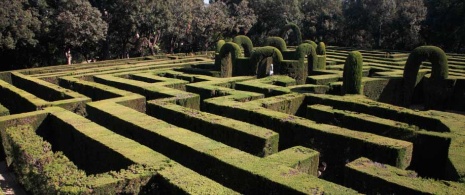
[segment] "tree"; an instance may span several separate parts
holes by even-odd
[[[34,10],[29,4],[27,0],[2,0],[0,3],[1,12],[0,10],[0,49],[6,49],[11,50],[15,49],[18,44],[25,45],[29,45],[33,46],[39,42],[36,38],[36,34],[39,29],[41,24],[37,16],[37,10]]]
[[[454,52],[465,52],[465,12],[462,10],[465,10],[465,2],[462,0],[425,0],[425,4],[427,5],[427,17],[422,31],[425,36],[425,38],[429,44],[436,45],[443,48],[447,51]]]
[[[67,0],[65,1],[59,1],[57,9],[56,22],[56,26],[55,31],[57,35],[57,40],[63,45],[68,63],[71,64],[71,57],[70,50],[75,49],[88,59],[92,47],[106,36],[108,25],[102,20],[100,11],[92,6],[87,0]]]
[[[304,37],[308,37],[312,40],[321,41],[325,41],[326,43],[337,44],[339,43],[342,36],[342,32],[344,23],[344,19],[341,0],[302,0],[300,5],[302,12],[304,15],[302,22],[302,30]]]
[[[227,7],[225,3],[221,2],[215,2],[207,6],[202,6],[198,7],[195,11],[195,16],[192,24],[193,30],[193,34],[197,35],[195,39],[200,46],[202,50],[207,50],[212,43],[216,42],[223,34],[228,29],[232,29],[233,20],[229,16]]]
[[[270,35],[278,35],[280,28],[289,23],[294,23],[300,26],[303,15],[299,7],[299,0],[291,0],[287,1],[277,0],[250,0],[250,6],[253,10],[257,17],[257,21],[250,31],[251,38],[255,42],[263,43],[266,37]]]

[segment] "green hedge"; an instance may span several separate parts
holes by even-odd
[[[253,44],[249,37],[248,37],[244,35],[241,35],[234,37],[233,42],[237,44],[243,48],[245,58],[246,57],[250,57],[252,55],[253,45]]]
[[[236,59],[241,56],[241,50],[240,46],[235,43],[231,42],[227,42],[222,46],[218,56],[215,60],[215,64],[217,67],[217,69],[221,70],[221,77],[225,78],[226,77],[232,77],[233,75],[233,68],[237,66]]]
[[[284,40],[280,37],[268,37],[265,42],[265,46],[269,46],[276,47],[279,51],[284,52],[282,51],[287,51],[287,46]]]
[[[147,107],[147,114],[172,124],[176,124],[180,127],[185,128],[216,140],[228,145],[257,156],[266,156],[278,152],[278,146],[279,134],[263,128],[231,119],[187,108],[173,104],[166,104],[165,102],[158,100],[154,101],[149,101]]]
[[[326,55],[326,46],[324,42],[319,42],[316,49],[317,51],[317,55]]]
[[[285,37],[283,36],[290,30],[292,30],[294,33],[297,43],[297,45],[300,45],[302,42],[302,34],[300,29],[296,24],[292,23],[288,23],[281,29],[280,33],[281,37]]]
[[[221,40],[217,41],[216,45],[216,49],[215,53],[219,53],[220,52],[222,47],[226,42],[224,40]]]
[[[260,47],[254,48],[250,61],[250,63],[252,66],[251,72],[252,74],[250,75],[257,75],[258,79],[266,76],[269,75],[270,65],[266,60],[267,58],[271,57],[273,62],[273,70],[275,74],[277,74],[281,73],[281,68],[282,70],[281,64],[283,60],[283,57],[281,52],[277,48],[269,46],[264,46],[266,47]]]
[[[14,169],[17,175],[19,182],[24,186],[26,190],[34,194],[56,194],[60,193],[73,194],[77,194],[81,192],[86,192],[86,175],[84,171],[80,170],[65,156],[60,152],[54,153],[50,144],[44,141],[40,137],[36,135],[34,129],[28,125],[7,128],[3,134],[2,139],[6,156],[14,162]]]
[[[3,116],[5,116],[10,114],[9,110],[0,103],[0,117]]]
[[[414,171],[403,170],[387,165],[372,161],[372,160],[362,157],[346,165],[345,174],[345,185],[365,194],[378,194],[381,192],[385,194],[462,194],[465,192],[465,188],[463,184],[449,181],[438,181],[431,179],[426,179],[419,177]]]
[[[342,92],[344,95],[347,94],[362,94],[363,92],[362,81],[362,72],[363,62],[362,55],[360,52],[356,51],[351,51],[353,52],[350,52],[347,58],[344,66],[343,79]]]
[[[448,64],[447,57],[445,53],[441,48],[433,46],[420,46],[413,50],[409,56],[405,65],[404,70],[403,77],[404,81],[403,88],[403,105],[408,106],[410,105],[414,89],[416,85],[418,80],[417,76],[421,63],[426,60],[431,62],[432,66],[431,79],[440,81],[448,78]]]

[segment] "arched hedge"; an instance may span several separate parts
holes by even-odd
[[[253,44],[249,37],[248,37],[244,35],[239,35],[235,37],[234,36],[233,42],[237,44],[242,48],[243,48],[244,52],[244,56],[247,57],[251,57],[253,48]]]
[[[251,63],[252,64],[251,75],[257,75],[258,78],[264,77],[268,75],[269,71],[269,64],[263,62],[263,60],[267,59],[267,58],[271,57],[273,61],[273,70],[275,74],[279,74],[280,72],[281,62],[283,61],[283,57],[281,52],[276,48],[271,46],[267,46],[263,47],[260,47],[254,48],[251,58],[250,64]]]
[[[237,63],[236,61],[239,56],[241,51],[240,46],[232,42],[226,42],[221,48],[219,54],[216,59],[215,64],[220,67],[219,68],[221,72],[221,77],[225,78],[226,77],[232,77],[233,75],[233,70],[236,65],[237,67]]]
[[[309,40],[305,40],[305,41],[302,42],[304,43],[308,43],[315,47],[316,48],[319,46],[313,41]]]
[[[266,39],[265,46],[271,46],[276,48],[282,52],[287,50],[287,46],[283,38],[279,37],[269,37]]]
[[[216,48],[215,53],[219,53],[222,47],[226,42],[223,40],[218,40],[216,44]]]
[[[421,46],[414,49],[408,58],[406,64],[404,68],[403,79],[403,102],[404,106],[409,106],[411,102],[412,97],[415,86],[417,83],[417,76],[420,66],[423,61],[428,61],[432,63],[431,80],[443,80],[448,78],[448,64],[447,57],[445,53],[441,48],[434,46]]]
[[[300,45],[302,42],[302,35],[300,29],[297,25],[293,23],[289,23],[282,28],[280,32],[281,37],[284,38],[285,34],[290,30],[292,30],[294,33],[297,43],[297,45]]]

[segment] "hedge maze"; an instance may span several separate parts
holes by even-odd
[[[4,72],[0,73],[0,112],[1,156],[26,190],[34,194],[312,194],[461,194],[465,193],[465,71],[465,56],[456,54],[445,54],[438,48],[429,47],[416,49],[412,54],[396,51],[357,50],[331,46],[306,40],[296,47],[288,47],[281,37],[270,37],[265,47],[255,47],[247,37],[241,35],[230,42],[219,41],[215,52],[194,55],[188,54],[163,55],[68,66],[60,66]],[[275,74],[270,74],[271,63]],[[297,30],[291,25],[287,29]]]

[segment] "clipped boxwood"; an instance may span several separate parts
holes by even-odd
[[[287,50],[287,46],[284,40],[280,37],[268,37],[265,42],[265,46],[270,46],[275,47],[280,51],[282,52]]]
[[[266,76],[269,74],[270,66],[265,62],[262,61],[266,59],[266,58],[271,57],[273,60],[273,70],[275,74],[277,74],[281,73],[281,62],[283,61],[283,57],[282,54],[279,49],[276,48],[271,46],[266,46],[264,47],[260,47],[254,48],[251,58],[250,63],[252,64],[251,75],[257,75],[258,79]]]
[[[233,68],[237,65],[236,62],[237,58],[240,57],[240,53],[241,51],[240,46],[235,43],[231,42],[227,42],[222,46],[218,56],[217,57],[215,61],[215,64],[220,71],[221,69],[221,76],[222,78],[231,77],[233,76]]]
[[[219,53],[222,47],[226,42],[223,40],[219,40],[218,42],[217,40],[215,53]]]
[[[280,32],[281,37],[284,37],[286,33],[290,30],[292,30],[294,33],[297,43],[297,45],[300,45],[302,42],[302,34],[300,29],[297,25],[293,23],[289,23],[282,28]]]
[[[433,46],[421,46],[414,49],[408,58],[406,64],[404,68],[403,79],[403,105],[408,106],[410,105],[414,89],[417,83],[417,76],[421,63],[426,60],[431,62],[432,66],[431,79],[438,81],[444,80],[448,78],[448,64],[447,57],[445,53],[441,48]]]
[[[363,62],[362,55],[360,52],[356,51],[351,51],[353,52],[350,52],[345,62],[343,74],[343,80],[342,91],[343,95],[348,94],[362,94],[362,70]]]
[[[313,41],[309,40],[305,40],[305,41],[302,42],[304,43],[308,43],[315,47],[316,48],[319,46]]]
[[[249,37],[248,37],[244,35],[239,35],[235,37],[234,36],[233,42],[237,44],[243,48],[245,58],[246,57],[251,57],[253,48],[253,44]]]
[[[317,55],[326,55],[326,47],[324,42],[319,42],[316,48],[317,52]]]

